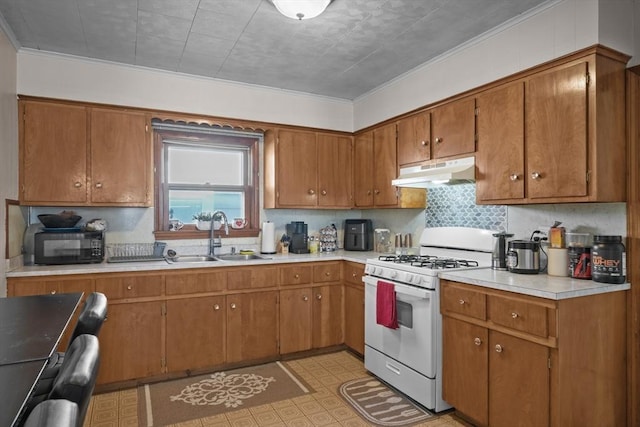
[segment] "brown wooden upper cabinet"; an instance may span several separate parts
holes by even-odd
[[[490,203],[495,200],[504,199],[522,199],[524,195],[524,176],[525,172],[524,155],[524,82],[520,82],[479,94],[476,99],[477,111],[477,129],[478,135],[476,159],[476,195],[478,201]]]
[[[444,104],[431,110],[431,132],[433,140],[432,147],[432,158],[437,159],[475,152],[475,97],[467,97]]]
[[[554,66],[545,68],[507,86],[478,95],[477,202],[483,204],[555,203],[562,202],[613,202],[626,200],[625,119],[625,65],[628,57],[603,48],[597,52],[573,56]]]
[[[397,124],[397,135],[398,165],[401,167],[407,165],[424,162],[431,159],[431,116],[429,111],[424,111],[399,120]]]
[[[265,140],[265,208],[348,208],[352,206],[352,137],[343,135],[296,130],[279,129],[267,133]]]
[[[391,185],[391,180],[397,177],[396,134],[396,126],[394,122],[356,136],[354,144],[354,165],[355,207],[364,207],[397,206],[398,202],[396,187]]]
[[[148,120],[144,113],[124,110],[95,108],[86,105],[33,100],[20,100],[20,200],[23,205],[72,206],[93,205],[150,206],[152,202],[153,181],[152,168],[152,148],[148,130]]]

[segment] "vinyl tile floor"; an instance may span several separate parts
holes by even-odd
[[[181,427],[229,426],[238,427],[269,426],[305,427],[310,426],[338,426],[353,427],[370,425],[338,395],[338,386],[346,381],[367,376],[362,360],[346,351],[287,361],[288,365],[316,391],[312,394],[247,409],[234,410],[216,416],[188,421],[173,425]],[[107,393],[94,395],[87,412],[84,427],[113,427],[138,426],[138,391],[134,388]],[[463,427],[467,425],[457,419],[451,414],[446,414],[417,425],[427,427]]]

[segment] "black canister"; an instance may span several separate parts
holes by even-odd
[[[591,255],[592,271],[592,279],[598,282],[620,284],[624,283],[626,279],[626,254],[624,245],[622,243],[622,236],[595,235]]]

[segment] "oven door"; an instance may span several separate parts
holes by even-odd
[[[365,344],[370,347],[430,378],[436,378],[436,323],[438,310],[435,290],[421,288],[398,283],[384,279],[383,281],[394,284],[396,296],[396,305],[399,329],[391,329],[376,323],[376,293],[378,278],[371,276],[365,276],[363,280],[365,284]]]

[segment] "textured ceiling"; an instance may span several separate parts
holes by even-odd
[[[479,35],[548,1],[546,0],[334,0],[323,14],[314,19],[299,21],[283,17],[268,0],[0,0],[0,11],[12,36],[21,47],[165,70],[352,100]]]

